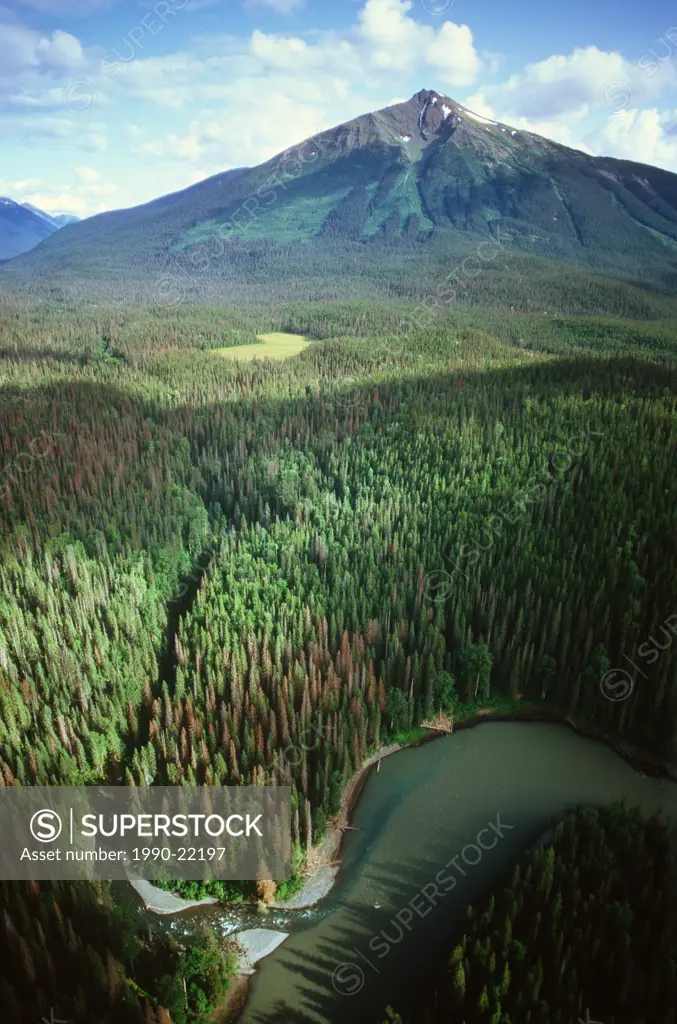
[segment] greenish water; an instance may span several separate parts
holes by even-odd
[[[360,831],[348,833],[343,847],[341,872],[330,898],[313,912],[299,912],[287,941],[261,964],[253,978],[242,1024],[306,1024],[310,1022],[370,1024],[388,1002],[404,1007],[411,979],[436,968],[454,933],[462,926],[465,906],[478,899],[565,810],[578,803],[609,803],[625,797],[629,805],[640,804],[649,813],[662,806],[668,814],[677,815],[677,784],[641,775],[605,746],[580,737],[566,727],[548,724],[488,723],[384,759],[379,774],[371,773],[353,818]],[[498,817],[509,827],[501,840],[490,831],[480,837],[484,846],[497,845],[479,855],[469,847],[463,860],[459,853]],[[442,872],[444,881],[420,900],[415,897]],[[405,909],[412,897],[422,916]],[[444,866],[458,854],[454,867]]]

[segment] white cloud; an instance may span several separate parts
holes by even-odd
[[[602,130],[591,135],[587,141],[595,155],[611,155],[664,168],[677,173],[677,139],[674,135],[674,127],[675,112],[661,112],[655,108],[650,109],[622,111],[608,118]]]
[[[75,174],[80,180],[86,184],[94,184],[100,181],[102,176],[100,172],[87,166],[76,166],[74,169]]]
[[[27,140],[49,140],[53,143],[67,144],[88,152],[100,152],[106,150],[108,142],[104,125],[100,123],[76,121],[65,117],[43,115],[39,117],[6,117],[0,120],[0,129],[8,137],[13,136],[20,139],[25,144]]]
[[[255,8],[266,7],[281,15],[286,15],[305,6],[305,0],[248,0],[246,6],[250,8]]]
[[[27,190],[33,190],[42,186],[42,182],[41,179],[35,178],[26,178],[10,183],[11,190],[23,192]]]
[[[467,100],[468,107],[483,115],[541,135],[590,154],[622,157],[655,165],[677,171],[677,146],[670,136],[671,114],[643,106],[649,97],[677,87],[675,68],[665,57],[659,63],[653,50],[632,63],[618,53],[604,52],[593,46],[577,49],[567,55],[554,55],[545,60],[526,66],[523,72],[510,77],[505,83],[485,86]]]
[[[314,92],[319,99],[328,91],[346,97],[350,82],[354,91],[380,80],[387,85],[392,75],[429,74],[439,86],[471,85],[482,69],[469,27],[446,21],[437,28],[419,24],[407,14],[412,6],[411,0],[366,0],[355,26],[344,32],[318,31],[305,38],[266,32],[256,27],[247,40],[225,35],[197,41],[196,49],[160,57],[143,57],[142,53],[125,63],[112,50],[101,71],[111,89],[175,110],[199,98],[213,100],[236,90],[244,79],[257,79],[255,88],[270,93],[275,87],[268,76],[286,73],[285,92]]]
[[[674,66],[667,63],[660,65],[653,74],[648,74],[638,62],[631,62],[618,53],[603,51],[594,46],[576,49],[567,55],[553,55],[544,60],[527,65],[523,71],[510,77],[505,83],[484,86],[481,94],[485,101],[501,111],[502,118],[522,117],[535,122],[541,122],[560,117],[580,118],[591,112],[605,112],[613,103],[631,106],[638,105],[666,89],[677,85],[677,77]]]
[[[139,144],[136,151],[141,154],[154,157],[181,160],[199,160],[202,154],[202,147],[199,140],[193,135],[182,137],[171,134],[165,139],[150,140]]]
[[[103,174],[95,169],[84,165],[77,165],[72,169],[70,182],[48,182],[36,178],[1,182],[2,189],[15,198],[19,202],[28,202],[49,213],[67,212],[84,217],[113,208],[118,190],[116,183],[103,180]]]
[[[38,61],[44,68],[54,70],[68,70],[78,66],[83,59],[83,51],[80,43],[74,36],[62,31],[58,30],[53,32],[51,37],[41,37],[36,47],[36,56]]]
[[[266,67],[284,70],[307,70],[312,67],[322,66],[324,55],[322,47],[309,45],[303,39],[292,37],[283,37],[265,33],[256,28],[252,34],[250,42],[250,51],[253,57],[259,58]]]
[[[166,160],[180,160],[195,163],[207,161],[214,166],[214,173],[229,166],[255,165],[327,127],[327,118],[325,109],[282,94],[260,95],[252,92],[246,104],[235,96],[226,116],[218,118],[206,110],[202,116],[191,121],[184,136],[171,134],[163,138],[146,139],[136,145],[135,151],[144,156]]]
[[[22,113],[50,108],[65,111],[88,110],[97,100],[96,90],[82,81],[88,74],[85,53],[79,40],[74,36],[58,29],[49,34],[41,33],[16,22],[3,20],[6,16],[0,8],[0,108],[3,114],[17,111],[20,117]],[[105,103],[107,97],[99,97]]]
[[[380,70],[403,73],[431,71],[443,86],[464,86],[474,82],[482,68],[482,63],[475,50],[472,34],[468,26],[446,21],[437,29],[427,25],[422,25],[406,15],[412,8],[411,0],[368,0],[359,15],[360,33],[369,48],[369,56],[372,66]]]
[[[544,118],[530,118],[508,112],[502,105],[496,108],[488,104],[484,90],[468,97],[465,103],[468,109],[488,119],[504,122],[519,130],[529,131],[567,146],[589,152],[588,148],[580,139],[581,134],[580,123],[583,115],[580,110],[560,117]]]
[[[11,93],[8,97],[8,103],[13,106],[21,108],[58,108],[64,106],[64,87],[54,87],[43,91],[33,92],[22,92]]]
[[[445,22],[425,50],[426,62],[433,72],[437,72],[443,85],[456,86],[466,86],[474,82],[482,70],[482,63],[474,48],[472,33],[467,25],[457,25],[451,22]]]
[[[88,216],[90,211],[95,212],[85,198],[64,191],[60,193],[56,192],[32,192],[23,194],[20,202],[27,202],[48,213],[68,212],[80,217]]]
[[[82,63],[83,51],[80,43],[75,37],[65,32],[58,30],[47,36],[19,24],[0,23],[0,74],[5,78],[27,70],[63,72],[76,67]]]
[[[125,63],[117,59],[116,52],[112,49],[100,69],[94,69],[111,95],[116,95],[122,99],[130,96],[169,109],[177,109],[195,98],[195,90],[208,75],[210,68],[198,55],[185,52],[174,53],[163,57],[138,58]],[[227,73],[225,65],[223,71]]]

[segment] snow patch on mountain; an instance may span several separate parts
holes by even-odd
[[[466,108],[464,108],[466,115],[472,119],[478,122],[483,124],[488,125],[498,126],[498,123],[494,121],[477,114],[471,111]]]

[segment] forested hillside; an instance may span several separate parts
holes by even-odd
[[[619,1024],[672,1022],[677,1001],[677,934],[674,917],[677,893],[674,832],[657,818],[646,822],[639,813],[618,806],[606,809],[579,808],[556,827],[553,838],[540,845],[517,866],[510,881],[480,907],[466,910],[465,933],[453,947],[435,992],[421,993],[421,1010],[405,1020],[425,1024],[452,1020],[465,1024],[513,1024],[527,1020],[535,1024],[567,1024],[578,1019]],[[403,1018],[391,1009],[386,1016],[388,1024],[404,1024]]]

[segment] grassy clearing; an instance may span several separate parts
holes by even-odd
[[[264,359],[282,360],[297,355],[311,343],[308,339],[301,335],[277,332],[256,335],[261,343],[234,346],[214,349],[214,354],[229,359],[245,360]]]

